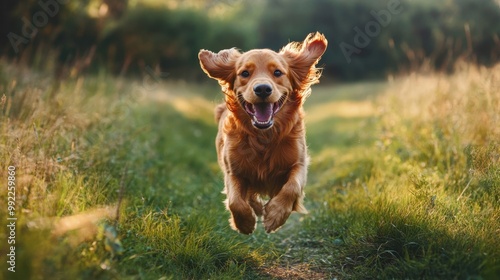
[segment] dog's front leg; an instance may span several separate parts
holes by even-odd
[[[225,203],[227,208],[231,213],[231,217],[229,221],[232,228],[237,231],[244,234],[250,234],[254,231],[256,224],[256,217],[254,212],[248,202],[247,196],[249,195],[244,184],[240,179],[235,176],[231,174],[225,174],[225,192],[227,196]]]
[[[288,180],[276,196],[275,196],[264,206],[264,224],[266,232],[269,233],[275,231],[285,223],[292,211],[296,211],[302,213],[308,213],[302,203],[304,195],[303,192],[303,187],[305,186],[307,174],[307,169],[306,164],[297,164],[292,169]]]

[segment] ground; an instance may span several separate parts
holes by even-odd
[[[327,80],[316,86],[306,104],[307,140],[312,158],[305,202],[310,214],[293,214],[282,229],[274,234],[266,234],[260,225],[253,236],[240,235],[229,228],[224,203],[222,175],[217,165],[214,144],[216,128],[212,110],[222,97],[217,85],[167,81],[148,83],[139,80],[118,78],[105,74],[76,77],[63,81],[53,81],[50,76],[3,63],[0,68],[1,128],[2,185],[15,180],[16,205],[12,216],[17,218],[15,237],[16,272],[2,271],[8,279],[41,279],[49,277],[61,279],[314,279],[377,278],[472,278],[493,279],[500,274],[500,243],[497,237],[500,230],[500,152],[499,148],[500,68],[478,69],[468,65],[452,76],[418,74],[397,78],[391,81],[336,84]],[[9,247],[5,241],[1,247],[0,261],[5,265]],[[0,211],[3,221],[11,215],[4,206]],[[8,188],[1,188],[0,197],[7,202]],[[10,232],[4,231],[0,240],[8,240]],[[15,167],[15,175],[9,177],[9,166]]]

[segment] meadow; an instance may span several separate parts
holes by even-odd
[[[281,230],[267,235],[260,224],[254,235],[240,235],[228,227],[229,213],[223,209],[222,176],[217,164],[214,143],[216,132],[213,109],[223,98],[216,83],[196,84],[179,81],[129,79],[101,73],[84,76],[73,75],[62,81],[54,80],[50,75],[3,62],[0,66],[0,186],[0,220],[7,224],[7,217],[16,217],[15,246],[15,272],[8,271],[9,231],[0,231],[0,262],[4,279],[399,279],[497,279],[500,275],[500,80],[500,67],[486,68],[459,64],[452,75],[424,71],[379,82],[336,84],[327,81],[313,87],[313,93],[306,102],[307,139],[312,159],[305,202],[310,213],[306,215],[293,214]],[[8,212],[7,181],[15,181],[16,204],[12,214]],[[15,178],[8,177],[9,165],[15,168]]]

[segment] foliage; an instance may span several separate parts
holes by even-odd
[[[248,47],[250,40],[246,39],[246,33],[243,28],[238,28],[220,20],[210,19],[204,14],[194,10],[179,10],[159,9],[154,7],[140,6],[128,12],[114,25],[104,32],[102,41],[98,48],[100,53],[111,63],[120,65],[118,61],[124,61],[135,69],[142,69],[148,65],[153,66],[160,66],[162,70],[175,77],[198,77],[199,71],[192,70],[199,65],[197,55],[201,48],[217,50],[234,46]]]
[[[331,44],[321,63],[325,65],[324,76],[351,81],[366,78],[382,78],[401,71],[408,72],[416,70],[422,65],[428,65],[435,69],[452,71],[455,60],[465,60],[483,65],[493,65],[500,59],[500,5],[494,0],[411,1],[383,0],[325,0],[303,1],[299,0],[221,1],[168,1],[175,6],[148,1],[143,4],[132,4],[122,0],[109,1],[93,0],[73,2],[59,6],[59,12],[49,19],[47,24],[39,28],[36,36],[19,45],[20,52],[16,53],[6,35],[12,32],[22,36],[23,18],[32,21],[32,16],[43,10],[36,0],[19,1],[19,5],[5,4],[0,47],[2,53],[33,64],[36,53],[59,52],[57,74],[62,77],[67,72],[65,66],[74,67],[80,72],[87,69],[96,72],[102,65],[114,73],[144,73],[147,67],[157,68],[175,78],[198,78],[203,76],[197,61],[197,52],[202,48],[217,51],[221,49],[235,47],[245,50],[258,47],[277,50],[290,41],[302,41],[308,33],[318,31],[325,33]],[[384,15],[395,4],[401,11],[394,14]],[[110,9],[107,13],[101,11],[104,4]],[[354,29],[359,28],[364,36]]]
[[[500,7],[497,2],[491,0],[417,1],[356,0],[352,1],[342,0],[291,1],[279,0],[277,1],[266,1],[258,28],[261,38],[258,45],[276,49],[282,46],[284,41],[301,41],[306,33],[317,31],[323,32],[329,40],[329,48],[321,62],[325,67],[325,74],[345,79],[380,78],[399,71],[415,71],[423,64],[430,64],[436,69],[452,70],[455,61],[459,58],[466,58],[470,61],[488,65],[494,64],[499,58],[498,50],[500,31]],[[363,43],[366,39],[357,39],[358,33],[353,28],[359,28],[368,41],[367,45],[362,47],[356,44],[356,39]],[[358,49],[359,53],[346,54],[342,47],[343,42]],[[392,2],[402,11],[395,14],[389,12]],[[372,14],[385,12],[390,16],[381,15],[381,22]],[[378,22],[379,31],[369,23]],[[367,28],[376,35],[368,35]]]

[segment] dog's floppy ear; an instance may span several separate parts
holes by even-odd
[[[316,32],[308,35],[305,40],[301,43],[294,42],[290,43],[281,49],[280,52],[286,59],[290,70],[290,77],[294,84],[294,88],[301,90],[305,89],[311,85],[319,82],[319,79],[321,75],[321,69],[316,68],[315,66],[327,48],[327,40],[323,34]]]
[[[217,53],[212,52],[207,50],[200,50],[198,56],[200,63],[200,65],[204,72],[210,77],[218,80],[221,85],[228,83],[232,83],[236,75],[235,70],[235,65],[237,58],[242,54],[234,48],[222,50]]]

